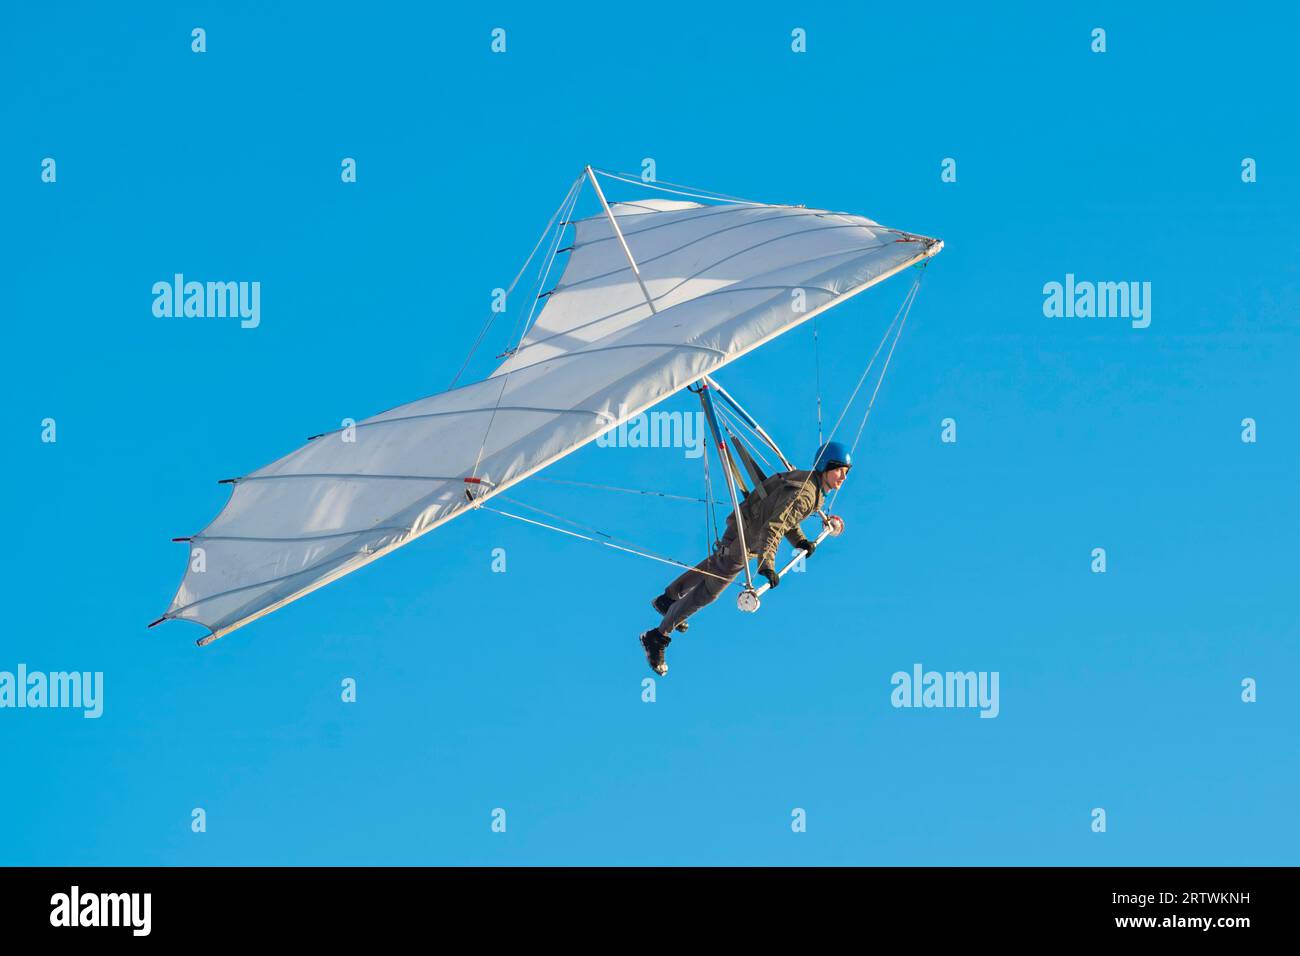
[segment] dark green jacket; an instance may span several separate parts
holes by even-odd
[[[749,553],[759,556],[759,567],[773,567],[780,538],[784,535],[795,547],[804,537],[799,524],[822,506],[821,474],[817,472],[797,470],[772,475],[762,483],[762,493],[756,488],[742,501],[740,510],[744,518],[745,542]],[[728,536],[734,536],[734,515],[728,517]]]

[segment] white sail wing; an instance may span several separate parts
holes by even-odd
[[[465,492],[488,498],[772,338],[942,248],[937,240],[887,229],[866,218],[799,207],[756,205],[717,205],[653,200],[611,206],[641,274],[639,283],[607,216],[579,220],[563,275],[518,347],[490,378],[396,408],[357,423],[354,430],[329,433],[235,482],[232,497],[213,523],[191,539],[191,565],[163,619],[191,620],[209,628],[205,644],[401,546],[474,506]]]

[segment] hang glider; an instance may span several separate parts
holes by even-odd
[[[537,244],[548,249],[540,274],[544,280],[556,260],[568,255],[557,284],[539,294],[522,337],[490,376],[398,407],[313,439],[292,453],[230,482],[234,490],[224,509],[202,532],[187,538],[192,560],[163,620],[189,620],[207,627],[203,646],[371,562],[485,502],[617,426],[815,316],[941,250],[942,241],[889,228],[861,216],[797,206],[754,203],[585,168]],[[610,203],[599,180],[688,198],[636,198]],[[593,188],[600,208],[584,218],[570,219],[585,183]],[[571,228],[572,242],[559,248]]]

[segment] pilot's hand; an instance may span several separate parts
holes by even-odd
[[[808,539],[807,538],[803,538],[796,547],[803,550],[806,552],[806,557],[811,557],[814,553],[816,549],[816,544]]]
[[[767,566],[759,567],[759,574],[768,580],[770,588],[775,589],[779,584],[780,578],[773,567]]]

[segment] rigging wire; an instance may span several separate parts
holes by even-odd
[[[763,454],[760,448],[768,447],[766,440],[751,426],[742,418],[729,412],[718,406],[715,410],[724,423],[728,426],[727,430],[734,438],[734,433],[742,428],[752,436],[752,441],[747,443],[747,447],[753,456],[763,465],[764,469],[769,476],[774,473],[772,464]]]
[[[556,260],[559,246],[561,242],[573,208],[576,204],[578,192],[572,189],[561,208],[559,226],[555,229],[546,254],[540,262],[536,281],[533,286],[527,316],[523,318],[523,331],[519,333],[520,317],[516,317],[516,323],[507,342],[507,347],[503,355],[508,357],[517,351],[532,324],[536,311],[541,300],[540,293],[544,287]]]
[[[909,291],[910,300],[902,314],[902,319],[894,336],[874,389],[850,449],[850,457],[858,445],[888,369],[889,365],[910,313],[910,309],[919,291],[927,260],[922,265],[920,273]],[[835,489],[832,493],[828,508],[832,508],[840,489]]]
[[[594,543],[677,567],[714,577],[725,582],[729,586],[733,580],[698,567],[656,554],[647,550],[619,543],[618,540],[605,535],[608,540],[603,540],[493,507],[487,504],[479,504],[479,508],[510,518],[521,521]],[[516,500],[514,504],[533,510],[541,511]],[[586,529],[598,534],[605,534],[594,529]],[[551,515],[565,521],[570,520]]]
[[[680,495],[657,491],[605,485],[601,484],[571,480],[548,478],[534,475],[529,478],[529,482],[540,482],[569,485],[604,490],[659,497],[675,500],[709,504],[709,498],[703,498]],[[723,504],[723,502],[715,500],[714,504]]]
[[[854,388],[850,396],[827,437],[827,441],[832,440],[848,411],[869,374],[886,342],[906,310],[910,310],[911,304],[915,297],[915,293],[920,281],[919,276],[905,297],[898,311],[890,324]]]
[[[719,539],[715,505],[714,498],[709,459],[709,444],[707,434],[703,439],[703,452],[702,456],[705,487],[705,516],[706,550],[711,552],[716,547],[716,543]]]
[[[818,447],[823,446],[823,424],[822,399],[820,381],[820,367],[818,325],[818,316],[814,314],[812,323],[815,364],[816,409],[817,415]]]
[[[523,330],[516,340],[512,331],[511,341],[516,343],[506,354],[514,354],[522,343],[532,326],[535,314],[541,301],[540,292],[545,285],[556,260],[559,247],[565,230],[570,223],[571,215],[579,196],[581,181],[580,177],[579,189],[571,191],[571,195],[567,197],[568,207],[561,217],[559,226],[555,229],[550,248],[543,262],[544,268],[538,269],[538,280],[533,289],[529,311]]]
[[[565,203],[552,219],[552,223],[564,213],[560,224],[556,231],[556,241],[552,243],[551,251],[549,257],[551,261],[546,264],[545,271],[548,275],[558,247],[558,240],[566,225],[568,217],[580,194],[582,184],[585,180],[586,175],[585,171],[575,182],[566,198]],[[490,415],[474,465],[470,473],[472,477],[476,475],[493,425],[511,375],[511,371],[507,371],[502,378],[502,384]],[[510,342],[514,340],[514,330],[512,331]],[[568,207],[568,211],[563,210],[566,203]],[[514,329],[518,327],[518,320]]]
[[[909,311],[920,283],[919,274],[903,301],[872,356],[840,413],[826,440],[828,442],[833,439],[835,434],[869,374],[876,360],[894,328],[899,322],[900,317],[905,317],[905,312]],[[800,487],[800,493],[807,484],[814,472],[810,470]]]
[[[792,204],[776,204],[744,199],[700,188],[659,181],[646,182],[638,177],[633,177],[628,174],[619,173],[593,168],[593,172],[624,182],[650,189],[694,198],[711,199],[742,205],[771,206],[783,206],[792,207]]]
[[[584,170],[571,186],[569,191],[539,237],[532,250],[506,290],[507,299],[523,275],[555,223],[561,216],[561,211],[569,201],[575,190],[580,188],[580,185],[586,174]],[[489,316],[461,366],[449,385],[448,390],[454,388],[496,317],[498,313],[490,312]]]

